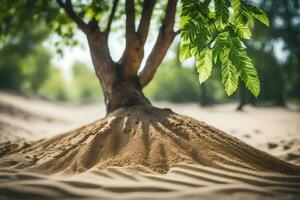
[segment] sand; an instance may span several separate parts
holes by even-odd
[[[245,167],[236,167],[220,163],[216,166],[210,167],[193,163],[175,164],[175,161],[163,175],[156,172],[154,167],[151,172],[141,166],[139,170],[134,167],[109,167],[104,169],[94,166],[75,173],[53,173],[49,176],[22,169],[0,169],[0,197],[4,199],[138,199],[222,199],[299,199],[300,183],[300,176],[257,170],[255,166]],[[205,121],[232,133],[237,137],[257,147],[294,164],[299,164],[299,140],[295,140],[299,126],[299,113],[277,108],[263,109],[247,108],[245,113],[235,112],[232,105],[204,109],[200,109],[195,105],[176,106],[171,109]],[[33,114],[30,118],[23,117],[15,112],[0,112],[0,121],[7,124],[10,118],[10,124],[21,128],[16,131],[18,140],[23,137],[27,140],[53,136],[60,127],[62,132],[94,120],[96,115],[103,115],[104,109],[95,105],[79,106],[77,112],[74,106],[57,104],[23,97],[0,93],[0,103],[5,101],[5,105],[9,104],[22,111],[28,115]],[[11,127],[11,133],[2,140],[18,142],[13,133],[15,127]],[[37,127],[42,127],[46,130],[42,136]],[[1,125],[0,134],[5,135],[5,129]],[[32,129],[28,122],[33,124]],[[163,108],[166,104],[160,104]]]
[[[252,171],[226,166],[222,170],[198,165],[179,165],[173,167],[168,173],[163,175],[153,174],[147,174],[118,167],[110,167],[104,170],[100,170],[97,168],[91,169],[83,173],[68,177],[45,176],[27,173],[19,173],[15,171],[2,171],[1,174],[6,176],[6,182],[1,184],[0,191],[2,195],[8,196],[12,199],[98,199],[208,199],[293,199],[297,199],[300,187],[299,183],[300,177],[292,176],[285,176],[276,174],[252,172]]]

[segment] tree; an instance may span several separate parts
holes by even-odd
[[[17,91],[37,92],[39,88],[44,83],[46,79],[49,74],[51,66],[50,62],[51,56],[50,52],[42,46],[42,42],[49,36],[49,32],[43,23],[37,23],[30,26],[24,26],[22,30],[18,34],[14,34],[3,43],[1,43],[0,56],[0,88],[16,90]]]
[[[229,2],[224,0],[207,1],[181,0],[181,21],[179,30],[174,30],[175,18],[177,7],[177,0],[169,0],[157,4],[165,8],[163,17],[154,46],[144,65],[139,72],[144,56],[144,48],[147,38],[152,15],[156,5],[156,0],[135,1],[131,0],[126,0],[118,12],[119,1],[100,1],[92,0],[87,6],[80,2],[73,4],[71,0],[57,0],[58,5],[65,11],[61,14],[54,2],[44,1],[19,1],[16,6],[22,7],[30,2],[35,5],[31,11],[33,15],[37,13],[51,21],[62,36],[69,37],[74,29],[73,22],[85,34],[88,41],[94,68],[103,90],[108,115],[103,119],[81,128],[45,141],[36,142],[23,153],[15,153],[6,157],[0,165],[8,166],[16,162],[22,167],[49,173],[61,171],[68,173],[74,173],[84,171],[96,165],[102,167],[113,165],[125,166],[138,165],[144,165],[158,172],[166,172],[170,167],[179,162],[195,163],[217,167],[222,163],[241,166],[246,168],[294,174],[300,174],[300,168],[284,162],[254,148],[206,124],[187,117],[176,114],[168,109],[159,109],[152,106],[150,102],[143,94],[142,88],[150,82],[176,35],[180,34],[182,38],[180,55],[182,59],[193,56],[197,57],[197,66],[200,82],[204,82],[210,75],[213,63],[221,64],[222,80],[228,95],[232,94],[238,87],[239,77],[256,97],[260,91],[258,76],[241,40],[251,38],[250,26],[255,18],[268,26],[268,18],[262,10],[239,0],[233,0]],[[116,62],[111,59],[108,44],[108,39],[115,16],[121,18],[125,14],[125,36],[126,46],[120,59]],[[7,15],[8,23],[3,23],[4,31],[15,30],[6,28],[18,23],[18,16],[25,15],[30,15],[30,12],[20,13],[13,9],[5,10],[8,6],[1,6]],[[17,159],[30,153],[37,155],[32,162],[22,161]],[[9,0],[3,4],[14,4]],[[63,18],[65,12],[69,18]],[[107,17],[106,24],[102,21]],[[136,20],[139,15],[141,20]]]

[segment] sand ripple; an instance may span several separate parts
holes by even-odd
[[[0,169],[0,199],[104,199],[206,199],[243,199],[247,196],[247,199],[300,199],[300,176],[294,176],[271,173],[259,172],[241,168],[221,164],[219,169],[197,165],[178,164],[178,165],[170,169],[167,174],[154,174],[144,173],[140,171],[118,167],[110,167],[104,170],[93,168],[81,174],[66,177],[57,175],[47,176],[8,169]]]

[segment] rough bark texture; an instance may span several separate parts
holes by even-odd
[[[108,98],[109,99],[106,105],[107,107],[107,113],[109,113],[119,108],[126,108],[131,106],[140,105],[150,105],[150,101],[145,97],[139,86],[137,81],[134,81],[121,79],[118,81],[116,81]]]
[[[113,61],[109,53],[108,44],[107,45],[106,35],[96,30],[95,30],[88,33],[87,36],[93,63],[97,77],[99,78],[103,91],[105,98],[105,102],[107,109],[107,114],[118,108],[123,107],[127,107],[135,105],[146,105],[151,103],[147,99],[142,92],[142,88],[138,80],[137,75],[132,74],[128,75],[124,69],[127,67]],[[134,60],[131,61],[134,63]]]

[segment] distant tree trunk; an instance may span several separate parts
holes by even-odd
[[[204,107],[208,106],[212,104],[211,100],[209,96],[207,85],[206,83],[202,83],[200,86],[200,104],[203,108]]]
[[[238,111],[242,111],[244,106],[247,104],[247,96],[245,88],[246,87],[242,84],[240,84],[239,95],[239,104],[237,108]]]
[[[286,107],[286,103],[285,96],[284,92],[285,92],[284,86],[284,82],[283,78],[280,80],[281,84],[279,84],[278,93],[276,94],[275,105],[275,106]]]
[[[239,104],[237,108],[238,111],[243,111],[244,106],[248,104],[255,105],[256,103],[255,98],[252,96],[251,95],[247,90],[246,86],[242,83],[240,83],[239,90]]]
[[[277,66],[274,70],[276,79],[280,84],[277,85],[277,93],[275,99],[275,103],[274,101],[275,106],[287,107],[286,106],[285,93],[286,89],[285,87],[284,72],[281,66]]]

